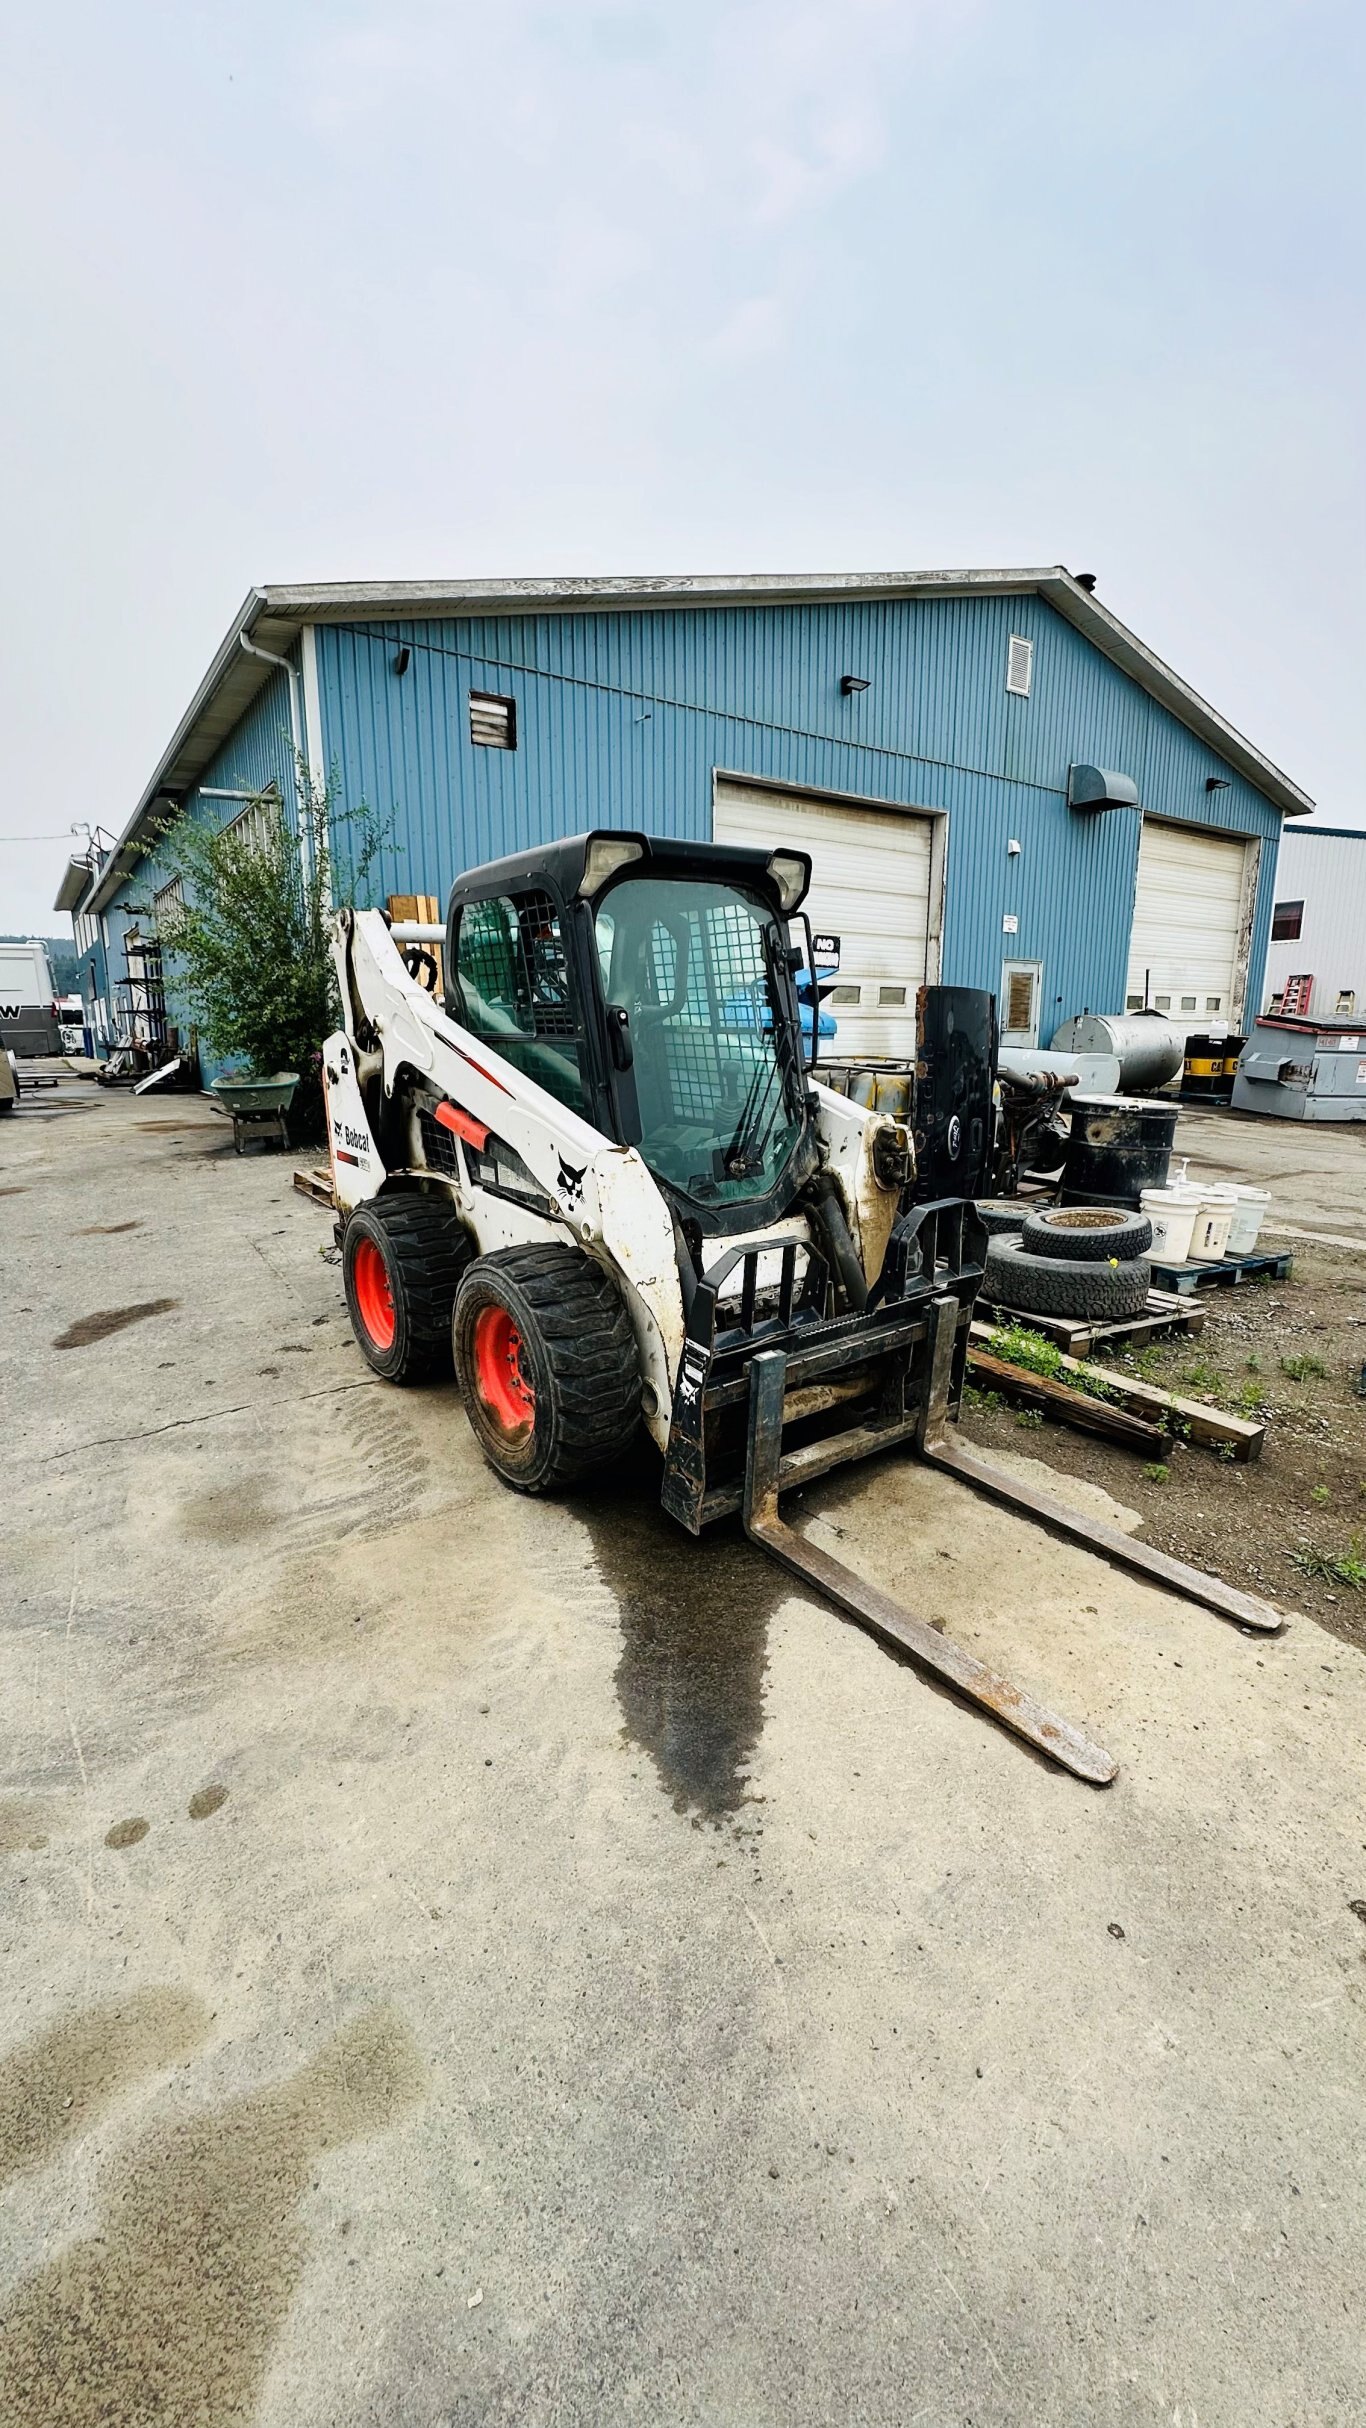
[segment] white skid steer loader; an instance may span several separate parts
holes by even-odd
[[[814,999],[805,1037],[795,973],[816,958],[792,939],[811,873],[807,856],[600,831],[478,867],[456,881],[444,929],[395,926],[378,910],[337,914],[335,950],[344,1023],[323,1049],[330,1146],[347,1303],[359,1346],[377,1375],[401,1385],[454,1369],[481,1450],[507,1485],[535,1494],[567,1486],[619,1459],[643,1423],[663,1457],[662,1505],[690,1531],[737,1512],[752,1537],[863,1625],[1083,1779],[1104,1784],[1117,1768],[1109,1754],[785,1525],[779,1493],[898,1442],[1108,1557],[1258,1629],[1282,1624],[1267,1606],[1036,1494],[951,1439],[986,1239],[971,1196],[988,1152],[994,1032],[989,999],[951,988],[922,990],[922,1025],[937,1011],[943,1054],[921,1051],[912,1124],[861,1107],[811,1076],[820,1016]],[[960,1194],[924,1193],[958,1166]]]

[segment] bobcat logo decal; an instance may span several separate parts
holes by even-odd
[[[572,1206],[581,1199],[586,1166],[577,1168],[569,1166],[561,1154],[559,1161],[558,1185],[566,1202]]]

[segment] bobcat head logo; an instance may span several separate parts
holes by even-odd
[[[559,1161],[558,1186],[567,1203],[574,1205],[581,1199],[586,1166],[577,1168],[569,1166],[561,1154]]]

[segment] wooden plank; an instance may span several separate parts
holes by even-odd
[[[1187,1429],[1189,1439],[1223,1451],[1231,1448],[1234,1459],[1244,1464],[1260,1457],[1266,1432],[1265,1421],[1248,1419],[1166,1391],[1159,1386],[1117,1374],[1110,1370],[1060,1353],[1060,1362],[1067,1371],[1107,1384],[1118,1404],[1134,1415],[1155,1421],[1167,1432],[1174,1430],[1172,1419]],[[975,1321],[971,1327],[971,1342],[994,1338],[994,1328]],[[980,1354],[973,1345],[969,1348],[970,1359]]]
[[[442,924],[442,917],[437,897],[427,894],[391,895],[387,898],[386,907],[391,920],[431,925]],[[423,948],[433,954],[437,967],[437,994],[444,991],[444,954],[441,945],[429,945]]]
[[[1123,1404],[1137,1413],[1166,1413],[1187,1427],[1190,1439],[1224,1450],[1230,1448],[1236,1461],[1247,1463],[1261,1456],[1266,1428],[1264,1421],[1242,1418],[1207,1404],[1166,1392],[1158,1386],[1113,1374],[1109,1369],[1066,1359],[1068,1366],[1076,1362],[1078,1372],[1106,1381],[1118,1394]]]
[[[1114,1400],[1104,1401],[1042,1375],[1012,1365],[989,1352],[969,1344],[968,1367],[974,1375],[999,1384],[1025,1400],[1041,1403],[1045,1410],[1082,1429],[1102,1433],[1129,1446],[1159,1453],[1166,1437],[1161,1426],[1132,1414]]]

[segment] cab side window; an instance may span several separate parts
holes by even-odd
[[[532,1079],[581,1115],[587,1111],[580,1056],[581,1025],[554,898],[541,890],[465,905],[461,911],[457,939],[457,978],[463,1024]]]

